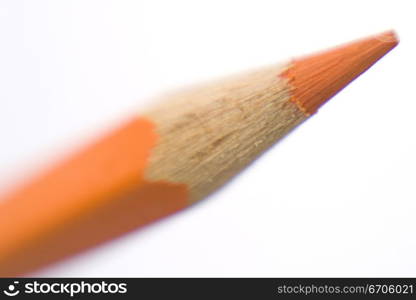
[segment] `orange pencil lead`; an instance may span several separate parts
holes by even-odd
[[[396,35],[393,31],[389,31],[383,33],[313,55],[294,60],[292,66],[285,72],[285,76],[289,79],[294,89],[292,96],[292,100],[308,115],[313,114],[318,108],[381,58],[398,44],[398,39]]]

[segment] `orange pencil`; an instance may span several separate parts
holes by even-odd
[[[118,127],[20,186],[0,200],[0,276],[16,276],[26,274],[85,249],[91,247],[180,210],[200,200],[223,184],[265,150],[300,123],[316,112],[320,106],[399,43],[393,32],[387,32],[327,51],[217,82],[168,97],[159,105],[140,115],[133,116]]]

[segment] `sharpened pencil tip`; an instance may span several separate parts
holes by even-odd
[[[394,30],[390,30],[379,34],[374,37],[384,43],[390,43],[394,46],[396,46],[399,42],[399,38],[397,34]]]
[[[317,111],[317,109],[357,77],[370,67],[398,44],[399,40],[396,33],[391,30],[323,52],[302,58],[295,59],[287,71],[282,76],[287,78],[293,88],[292,99],[305,114],[310,115]]]

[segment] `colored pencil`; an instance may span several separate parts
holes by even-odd
[[[398,44],[398,40],[393,32],[389,31],[313,55],[292,60],[286,63],[235,76],[172,95],[142,114],[133,116],[117,127],[16,188],[0,200],[0,276],[17,276],[27,274],[90,247],[97,245],[185,208],[200,200],[221,186],[270,146],[317,111],[319,107]]]

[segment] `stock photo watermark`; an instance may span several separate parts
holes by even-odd
[[[82,281],[78,282],[41,282],[37,280],[21,282],[17,280],[13,280],[11,283],[7,284],[6,288],[3,289],[3,294],[10,297],[14,297],[18,295],[42,295],[53,294],[68,295],[72,297],[80,294],[84,295],[105,294],[127,294],[127,283],[109,283],[105,281],[96,282],[94,283]]]

